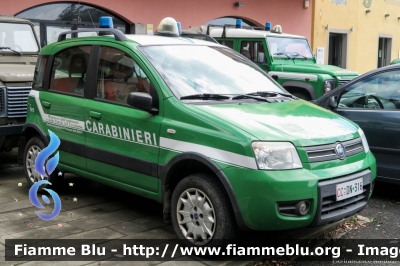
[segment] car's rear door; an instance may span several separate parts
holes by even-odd
[[[69,44],[61,44],[54,47],[54,54],[51,69],[49,89],[41,92],[38,96],[38,108],[42,109],[43,118],[49,129],[55,133],[61,140],[60,149],[60,164],[64,166],[64,169],[69,170],[68,167],[81,170],[86,170],[86,160],[83,152],[85,143],[84,109],[87,101],[85,95],[90,82],[86,79],[89,69],[89,64],[92,46],[90,45],[82,45],[72,46]]]

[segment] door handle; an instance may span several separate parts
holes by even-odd
[[[41,101],[43,107],[48,108],[46,109],[50,109],[51,105],[51,103],[47,101],[43,101],[45,100]]]
[[[94,119],[100,120],[101,118],[101,113],[93,111],[90,111],[89,114],[90,117]]]

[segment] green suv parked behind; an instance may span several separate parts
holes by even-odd
[[[281,27],[277,24],[272,30],[270,23],[266,23],[266,28],[252,27],[242,27],[240,18],[235,25],[228,25],[222,26],[212,25],[190,28],[182,31],[183,35],[188,37],[205,39],[209,40],[208,36],[212,37],[221,44],[231,48],[240,53],[256,64],[271,76],[278,81],[279,84],[292,94],[304,100],[314,100],[319,98],[326,93],[358,76],[357,72],[352,71],[331,65],[317,64],[317,61],[313,54],[306,37],[283,33]]]
[[[100,23],[104,28],[90,30],[113,35],[76,38],[64,40],[67,33],[60,34],[59,41],[43,48],[37,66],[34,85],[29,97],[27,122],[24,128],[19,157],[30,185],[46,177],[38,174],[33,166],[37,155],[48,143],[48,129],[61,138],[59,171],[72,173],[155,200],[163,204],[165,222],[171,220],[178,236],[196,245],[212,244],[213,239],[231,239],[237,237],[239,230],[278,230],[327,224],[355,214],[365,207],[372,192],[376,171],[376,163],[362,131],[355,123],[289,94],[255,64],[238,53],[224,46],[209,42],[178,37],[176,22],[171,18],[165,18],[157,29],[158,36],[125,35],[115,29],[107,28],[110,22],[103,17]],[[58,170],[48,178],[52,182],[59,182]]]

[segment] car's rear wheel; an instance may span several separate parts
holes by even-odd
[[[44,180],[46,180],[53,184],[51,185],[56,185],[60,184],[63,178],[63,174],[58,174],[60,173],[59,169],[55,169],[52,174],[48,177],[40,174],[36,171],[35,166],[35,162],[38,155],[46,146],[43,142],[39,137],[33,137],[28,141],[24,151],[24,156],[23,165],[26,178],[30,187],[35,183]],[[43,191],[43,188],[46,188],[50,185],[41,185],[39,191]]]
[[[224,188],[217,178],[207,174],[198,173],[190,175],[179,182],[174,191],[172,196],[171,207],[171,217],[174,229],[179,238],[187,240],[186,244],[196,246],[211,245],[217,241],[228,239],[232,240],[237,238],[239,232],[229,198]]]

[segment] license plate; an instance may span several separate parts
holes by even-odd
[[[338,201],[346,199],[354,196],[363,193],[363,178],[359,178],[359,179],[352,180],[347,182],[336,185],[336,200]]]

